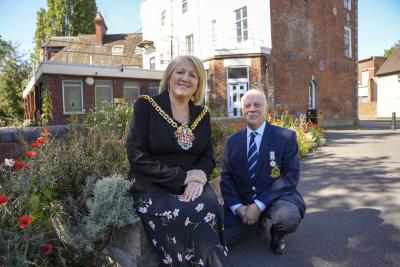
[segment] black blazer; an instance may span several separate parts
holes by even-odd
[[[211,140],[210,118],[209,113],[206,114],[193,132],[195,136],[192,147],[188,150],[183,150],[178,144],[175,134],[176,129],[169,124],[154,108],[148,100],[139,98],[134,105],[134,110],[126,142],[127,154],[130,165],[129,179],[135,179],[135,190],[143,192],[161,192],[179,194],[183,192],[183,184],[186,178],[186,171],[194,169],[199,169],[204,171],[208,178],[215,165]],[[160,95],[153,97],[156,103],[173,119],[170,103],[168,90],[160,94]],[[203,107],[195,105],[191,100],[189,104],[190,116],[190,126],[202,111]]]

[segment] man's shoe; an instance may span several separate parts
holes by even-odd
[[[274,253],[279,255],[287,252],[287,248],[284,238],[283,240],[283,235],[281,234],[274,233],[274,231],[271,231],[271,241],[270,246],[271,244],[271,249]]]

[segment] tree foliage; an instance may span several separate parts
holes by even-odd
[[[18,47],[10,41],[4,40],[0,38],[0,117],[7,118],[13,118],[21,121],[23,117],[23,100],[22,96],[24,81],[27,77],[29,72],[29,66],[27,62],[18,51]]]
[[[40,48],[45,42],[48,37],[55,36],[75,36],[79,33],[90,34],[95,32],[95,25],[94,21],[97,10],[97,8],[95,0],[47,0],[48,11],[42,8],[37,12],[35,39],[37,55]]]
[[[384,57],[389,57],[392,53],[395,48],[400,47],[400,40],[398,40],[395,44],[388,49],[386,50],[385,48],[384,53]]]

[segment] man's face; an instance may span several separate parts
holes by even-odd
[[[263,97],[260,94],[256,93],[248,93],[245,97],[243,101],[242,110],[244,116],[247,124],[252,130],[256,130],[258,128],[264,123],[266,115],[266,108]]]

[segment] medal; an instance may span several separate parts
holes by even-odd
[[[270,151],[270,165],[271,167],[275,167],[276,166],[275,155],[275,151]]]
[[[270,166],[273,167],[277,166],[276,165],[276,162],[273,160],[270,161]]]
[[[278,166],[277,166],[273,167],[273,168],[271,172],[271,177],[275,179],[279,177],[280,177],[280,170]]]
[[[175,132],[175,136],[179,145],[182,149],[187,150],[191,148],[194,140],[195,138],[193,133],[191,129],[189,128],[187,123],[185,122],[180,126],[179,126],[177,130]]]

